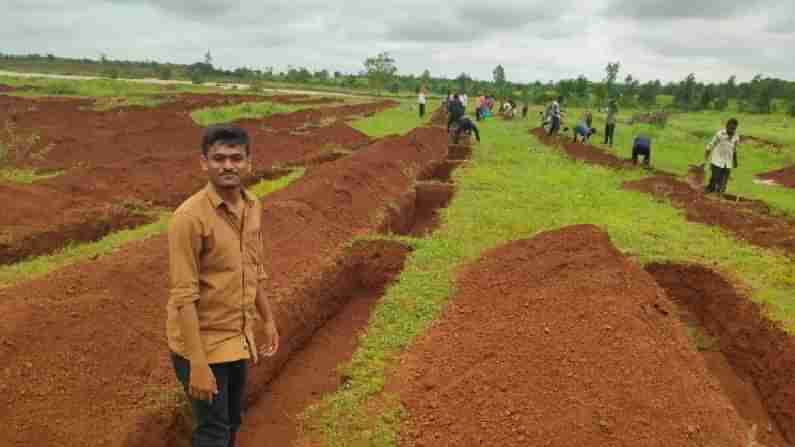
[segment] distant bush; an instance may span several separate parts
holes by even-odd
[[[795,117],[795,101],[793,101],[790,105],[788,112],[790,116],[791,116]]]
[[[73,83],[66,81],[54,81],[48,82],[42,88],[43,93],[50,95],[77,95],[79,92],[77,86]]]

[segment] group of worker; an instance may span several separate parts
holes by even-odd
[[[724,194],[730,177],[731,169],[738,167],[737,149],[740,139],[736,133],[738,122],[737,118],[732,118],[727,121],[725,128],[718,131],[707,145],[704,156],[705,162],[710,164],[711,173],[709,182],[705,188],[705,193],[713,193]],[[564,97],[559,97],[548,105],[542,115],[542,125],[550,137],[561,131],[562,118],[566,115],[560,108]],[[651,166],[651,155],[652,141],[649,136],[641,133],[634,137],[632,145],[632,163],[637,165],[642,156],[642,163],[648,170]],[[573,128],[573,142],[588,142],[589,138],[597,132],[592,125],[592,114],[587,110]],[[612,147],[617,120],[618,108],[614,98],[607,103],[605,132],[603,144]]]
[[[705,189],[706,193],[725,193],[731,171],[738,166],[737,155],[737,147],[739,143],[739,136],[735,133],[739,122],[734,117],[726,123],[725,128],[717,132],[708,144],[705,153],[705,162],[710,164],[711,174],[709,182]],[[473,133],[479,143],[480,139],[479,129],[466,114],[467,94],[447,92],[442,104],[448,115],[447,129],[451,136],[454,144],[457,144],[461,135]],[[543,126],[549,136],[558,135],[565,115],[561,107],[564,98],[560,95],[541,112]],[[647,134],[639,134],[634,137],[632,145],[632,162],[637,165],[640,161],[645,168],[650,169],[651,163],[652,140]],[[586,111],[572,128],[573,142],[587,143],[591,137],[597,133],[597,129],[593,127],[593,116],[590,111]],[[618,108],[616,100],[612,98],[607,104],[603,144],[612,147],[617,122]],[[479,96],[475,112],[478,121],[489,114],[494,104],[494,96]],[[500,108],[500,112],[507,117],[513,117],[517,109],[516,105],[509,97]],[[423,86],[419,94],[420,117],[424,116],[427,99],[427,91]],[[526,103],[521,114],[527,116]],[[565,133],[570,128],[566,127],[562,129]]]

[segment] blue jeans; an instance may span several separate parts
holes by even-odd
[[[247,360],[241,360],[237,361],[210,365],[218,387],[218,394],[214,396],[212,403],[193,399],[189,396],[190,362],[186,359],[172,352],[171,356],[177,377],[181,383],[191,404],[194,423],[194,429],[192,435],[192,447],[234,447],[237,433],[242,421],[242,408],[244,400],[244,392],[247,373]]]

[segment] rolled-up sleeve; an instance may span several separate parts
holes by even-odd
[[[178,213],[172,217],[168,230],[170,277],[170,289],[169,300],[171,305],[177,308],[199,301],[199,266],[202,241],[201,223],[198,218],[187,213]]]

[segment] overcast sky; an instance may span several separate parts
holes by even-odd
[[[353,1],[289,0],[0,0],[0,53],[53,53],[64,56],[98,58],[103,52],[113,59],[150,60],[190,63],[201,61],[209,48],[216,66],[224,68],[273,66],[278,72],[290,66],[358,72],[365,58],[386,50],[395,58],[400,74],[419,74],[426,68],[435,76],[455,77],[463,71],[478,79],[490,79],[494,66],[503,64],[508,80],[519,82],[556,80],[584,75],[593,80],[602,79],[607,61],[621,61],[621,80],[628,72],[641,80],[680,80],[692,71],[700,80],[721,81],[734,74],[744,81],[759,73],[795,81],[795,0],[594,0],[590,2],[523,0],[459,0],[454,2],[419,0],[365,0]]]

